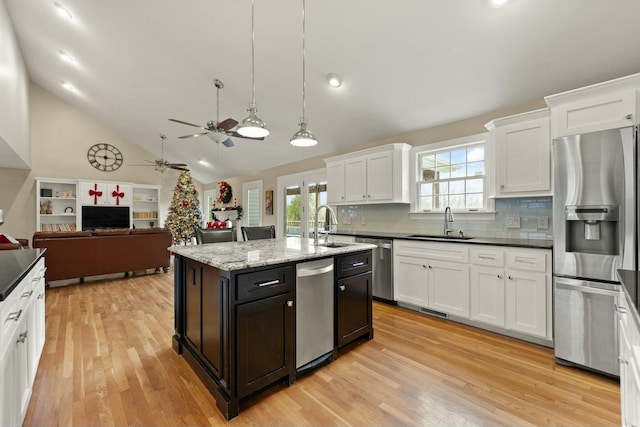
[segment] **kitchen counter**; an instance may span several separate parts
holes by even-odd
[[[618,272],[618,276],[622,284],[628,295],[630,300],[633,304],[633,308],[635,312],[635,316],[638,317],[640,316],[640,295],[639,291],[640,281],[640,272],[633,270],[627,270],[619,269]]]
[[[177,254],[217,268],[224,271],[234,271],[279,264],[332,256],[365,250],[374,249],[376,245],[361,243],[351,243],[338,247],[314,246],[312,239],[293,237],[282,239],[262,239],[258,240],[197,245],[175,246],[170,247],[169,250]]]
[[[4,301],[13,290],[31,269],[45,252],[43,249],[25,249],[21,250],[17,249],[15,250],[8,250],[0,251],[0,301]]]
[[[459,243],[517,247],[547,249],[552,249],[553,245],[553,240],[527,239],[503,238],[479,237],[473,237],[466,239],[447,238],[438,236],[420,237],[411,237],[421,233],[402,233],[380,232],[366,232],[358,231],[342,232],[332,232],[333,235],[342,235],[358,237],[397,239],[427,241],[433,241]]]

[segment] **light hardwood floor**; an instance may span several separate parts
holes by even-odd
[[[239,416],[228,422],[220,415],[211,396],[185,362],[170,348],[173,325],[172,272],[48,289],[46,293],[46,342],[24,426],[111,426],[138,425],[153,426],[198,425],[305,426],[492,425],[523,426],[532,425],[599,426],[620,425],[619,386],[614,380],[554,364],[553,350],[383,304],[374,303],[375,340],[361,343],[343,352],[338,360],[299,380],[290,387],[279,385],[244,403]]]

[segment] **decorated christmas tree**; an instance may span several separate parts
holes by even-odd
[[[201,218],[201,213],[199,207],[198,194],[189,171],[185,171],[180,174],[177,182],[166,222],[166,226],[171,230],[174,244],[178,244],[190,241],[191,237],[195,235],[196,228],[200,226]]]

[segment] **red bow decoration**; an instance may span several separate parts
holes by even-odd
[[[97,184],[94,184],[94,189],[90,189],[89,191],[89,195],[94,197],[94,205],[98,204],[97,203],[97,199],[98,197],[102,197],[102,193],[101,191],[97,191]]]
[[[120,198],[124,198],[125,196],[124,192],[120,192],[119,185],[116,185],[116,190],[113,191],[111,196],[116,198],[116,205],[119,205],[119,200]]]

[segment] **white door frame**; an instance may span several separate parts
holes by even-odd
[[[326,181],[326,169],[323,168],[287,175],[277,177],[276,202],[277,209],[274,209],[278,216],[276,220],[276,236],[280,237],[284,236],[285,228],[285,195],[284,188],[291,186],[299,186],[301,189],[301,205],[303,208],[301,215],[302,237],[308,237],[307,230],[308,217],[307,185],[309,182]],[[303,228],[302,224],[306,225]]]

